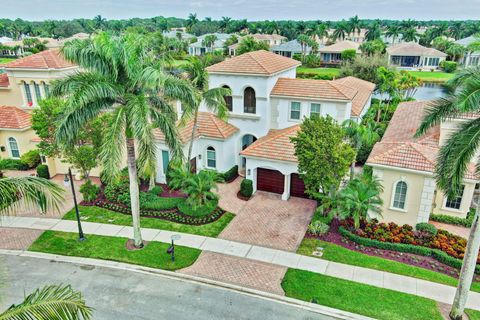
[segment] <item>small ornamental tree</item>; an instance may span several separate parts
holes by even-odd
[[[341,59],[344,61],[353,61],[355,59],[356,55],[356,50],[354,49],[348,49],[341,52]]]
[[[307,194],[313,198],[319,200],[327,196],[333,191],[338,189],[343,178],[347,175],[350,164],[354,161],[356,153],[354,149],[349,144],[344,131],[331,116],[323,117],[306,118],[302,124],[296,137],[292,137],[291,140],[295,147],[295,154],[298,159],[298,167],[301,177],[305,184]]]

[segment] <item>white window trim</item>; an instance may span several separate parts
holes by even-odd
[[[460,208],[458,209],[447,207],[446,204],[448,197],[448,196],[444,194],[443,197],[442,211],[443,210],[458,213],[462,213],[462,208],[464,203],[465,187],[464,185],[462,196],[461,197]]]
[[[217,151],[215,147],[210,145],[206,147],[205,154],[205,167],[210,169],[214,169],[216,170],[218,166],[217,165]],[[215,155],[215,167],[212,167],[208,165],[208,148],[210,148],[210,147],[214,149]]]
[[[302,103],[298,101],[290,101],[289,105],[288,116],[288,120],[294,122],[301,122],[302,114]],[[300,107],[299,112],[299,119],[295,119],[291,118],[292,107],[292,103],[299,103]]]
[[[312,102],[311,104],[310,102],[309,109],[309,117],[313,116],[312,115],[312,104],[316,104],[320,106],[319,115],[321,118],[322,114],[322,105],[323,104],[319,103]]]
[[[10,157],[13,159],[20,159],[21,155],[20,148],[18,142],[18,140],[14,137],[8,137],[7,140],[7,144],[6,142],[9,151]],[[14,139],[18,149],[19,157],[14,157],[13,154],[10,144],[10,139]]]
[[[397,211],[405,213],[408,212],[406,208],[407,207],[409,191],[409,184],[405,179],[403,176],[401,179],[394,182],[391,195],[390,207],[389,208],[390,210]],[[400,182],[402,182],[406,183],[407,188],[405,198],[404,204],[404,208],[402,209],[403,208],[394,207],[394,202],[397,184]]]

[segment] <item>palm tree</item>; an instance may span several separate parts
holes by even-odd
[[[449,27],[448,30],[449,33],[451,37],[452,37],[456,40],[462,38],[464,26],[464,22],[460,21],[453,21],[455,22],[451,22]]]
[[[400,36],[401,32],[401,28],[397,25],[392,25],[388,26],[386,31],[385,34],[387,37],[391,37],[392,39],[392,44],[395,44],[395,40]]]
[[[185,187],[181,190],[188,194],[187,202],[194,210],[206,204],[210,201],[218,199],[218,195],[211,191],[213,189],[217,189],[217,182],[224,182],[220,175],[216,172],[212,170],[203,170],[196,174],[190,174],[189,177],[185,183]]]
[[[213,53],[213,49],[215,42],[218,39],[216,35],[214,34],[210,34],[205,36],[202,42],[202,45],[205,47],[209,47]]]
[[[244,36],[240,41],[238,46],[236,50],[236,54],[238,55],[249,52],[260,50],[269,50],[269,46],[267,43],[256,40],[254,37],[250,36]]]
[[[186,25],[185,26],[190,30],[193,26],[194,25],[198,23],[199,21],[196,13],[190,13],[186,21]]]
[[[367,218],[371,213],[381,217],[382,207],[383,202],[379,194],[384,190],[379,179],[364,172],[363,174],[349,182],[346,188],[340,192],[338,203],[340,209],[335,211],[345,218],[350,217],[354,219],[354,228],[359,228],[361,218]]]
[[[106,23],[106,19],[101,16],[102,15],[96,15],[93,20],[95,28],[96,29],[103,29]]]
[[[415,42],[418,40],[419,36],[418,32],[417,31],[413,26],[402,31],[402,37],[403,41],[410,42]]]
[[[225,32],[228,28],[230,24],[232,19],[229,17],[222,17],[222,20],[221,20],[219,25],[221,30]]]
[[[104,113],[110,113],[112,118],[110,126],[105,129],[105,142],[99,155],[105,177],[109,182],[118,175],[126,147],[127,164],[129,174],[131,206],[135,247],[143,247],[140,229],[139,208],[138,168],[142,176],[151,177],[155,175],[157,150],[152,130],[157,127],[164,133],[166,142],[172,153],[172,158],[179,158],[183,156],[178,137],[178,131],[175,124],[177,115],[170,101],[178,100],[187,105],[193,105],[195,97],[192,87],[185,81],[164,72],[160,61],[156,61],[153,56],[148,54],[145,38],[136,34],[127,34],[115,37],[104,32],[88,40],[70,42],[61,50],[67,60],[78,64],[83,72],[70,75],[53,86],[52,94],[66,99],[66,110],[58,126],[55,139],[62,145],[72,145],[84,124]]]
[[[80,292],[75,291],[68,285],[58,286],[54,285],[50,285],[37,290],[27,296],[23,302],[17,305],[13,305],[3,313],[0,313],[0,320],[30,319],[41,320],[87,320],[92,318],[92,308],[86,306],[85,301]]]
[[[374,125],[371,121],[366,124],[359,124],[353,120],[347,118],[342,124],[343,127],[347,136],[351,141],[353,146],[358,153],[364,144],[371,145],[379,140],[380,136],[378,134],[374,129]],[[355,162],[354,160],[351,165],[350,180],[353,180],[354,176]]]
[[[336,27],[332,35],[333,39],[336,40],[338,39],[343,40],[345,39],[348,28],[348,27],[346,24],[346,23],[339,22]]]
[[[349,28],[355,35],[355,32],[358,32],[359,35],[361,31],[361,22],[357,15],[354,15],[356,16],[350,18],[348,21]]]
[[[224,97],[231,95],[230,89],[222,88],[216,88],[208,89],[208,73],[205,69],[209,62],[208,59],[202,60],[196,57],[192,57],[189,64],[186,65],[185,69],[194,88],[195,88],[197,97],[194,104],[190,106],[190,108],[186,109],[184,114],[186,119],[189,115],[193,116],[194,122],[191,135],[189,150],[188,151],[187,164],[189,164],[193,148],[194,139],[197,131],[198,115],[200,104],[203,102],[206,107],[221,119],[227,119],[228,115],[228,111]]]
[[[480,144],[480,118],[475,118],[462,123],[440,149],[435,170],[437,186],[447,194],[452,195],[458,194],[471,161],[476,161],[475,154]],[[417,136],[423,135],[431,128],[448,119],[456,118],[463,113],[476,114],[480,111],[480,67],[465,70],[450,81],[453,90],[444,98],[437,99],[427,112],[417,132]],[[480,246],[480,222],[479,218],[480,206],[477,200],[475,215],[473,220],[461,270],[457,289],[450,314],[450,318],[456,320],[462,319],[462,317],[473,277]],[[480,169],[477,165],[477,175]]]
[[[323,41],[323,39],[328,37],[328,27],[327,25],[323,23],[319,23],[313,30],[312,33],[312,37],[314,40],[315,36],[321,41]]]
[[[378,39],[380,39],[382,32],[380,25],[381,24],[377,21],[376,21],[370,25],[367,29],[365,36],[365,39],[368,41],[372,41]]]

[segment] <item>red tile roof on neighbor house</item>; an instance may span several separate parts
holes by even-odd
[[[42,69],[60,69],[74,67],[75,65],[65,60],[62,55],[58,49],[50,49],[52,50],[47,50],[22,58],[13,61],[8,63],[4,66],[6,69],[15,68]]]
[[[27,128],[31,126],[31,115],[28,113],[16,107],[12,106],[0,106],[0,129],[23,129]]]
[[[223,140],[228,138],[240,129],[220,119],[213,114],[208,112],[199,112],[198,117],[197,128],[195,138],[204,137],[219,139]],[[180,139],[182,143],[186,143],[190,141],[194,122],[193,118],[183,126],[179,128]],[[156,139],[164,141],[165,137],[163,133],[158,129],[155,129],[154,134]]]
[[[296,162],[298,161],[295,155],[295,150],[294,145],[290,140],[290,138],[296,136],[298,131],[300,130],[300,125],[296,125],[279,130],[275,129],[270,129],[266,136],[262,137],[249,146],[244,150],[240,152],[241,155],[246,156],[262,158],[281,161]]]
[[[357,93],[352,101],[352,108],[351,115],[357,117],[361,115],[375,88],[376,84],[351,76],[341,78],[333,81],[334,83],[338,83],[349,87],[357,89]]]
[[[8,87],[9,85],[9,79],[7,74],[6,73],[2,73],[1,75],[0,73],[0,87]]]
[[[410,102],[402,102],[398,106],[381,141],[376,143],[367,161],[367,165],[380,165],[434,173],[436,161],[439,150],[440,126],[433,127],[424,135],[418,138],[414,136],[423,118],[425,111],[431,102],[429,101],[412,101]],[[475,175],[475,166],[471,164],[470,169],[465,178],[473,179],[477,179]]]
[[[271,75],[283,71],[297,67],[301,64],[299,61],[278,55],[272,52],[264,50],[258,50],[260,51],[249,52],[223,61],[208,67],[205,69],[210,73],[244,74],[267,75]]]

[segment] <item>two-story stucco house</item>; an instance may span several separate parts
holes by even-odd
[[[262,190],[282,194],[282,199],[287,200],[291,195],[305,197],[303,183],[298,175],[298,164],[290,138],[296,134],[302,121],[305,117],[330,115],[340,123],[346,119],[360,119],[369,107],[374,84],[353,77],[349,77],[333,81],[296,79],[296,68],[300,63],[295,60],[281,56],[271,52],[261,50],[240,55],[208,67],[210,88],[219,87],[229,87],[233,94],[225,98],[229,111],[228,123],[219,119],[202,107],[199,119],[198,129],[190,162],[197,171],[206,168],[224,172],[237,164],[242,175],[253,181],[254,190]],[[158,159],[157,182],[164,182],[166,169],[169,159],[169,151],[163,140],[163,134],[157,133],[159,155]],[[186,155],[193,121],[180,130]]]
[[[431,213],[442,214],[465,218],[470,208],[476,184],[478,180],[474,173],[476,167],[471,163],[471,167],[464,180],[464,186],[461,194],[456,197],[448,197],[436,187],[434,173],[437,156],[441,146],[468,115],[462,118],[449,120],[433,128],[426,134],[418,139],[414,137],[415,133],[421,122],[425,111],[428,107],[429,101],[413,101],[400,103],[381,141],[375,144],[366,164],[373,167],[373,172],[382,182],[384,189],[381,196],[383,200],[382,216],[379,220],[401,224],[407,224],[414,225],[420,222],[428,222]]]

